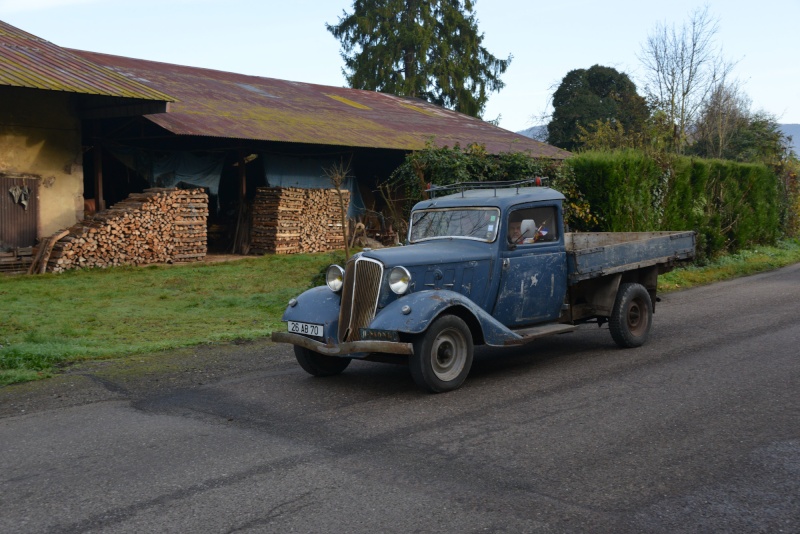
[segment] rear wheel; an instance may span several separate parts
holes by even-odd
[[[344,371],[351,362],[351,358],[340,357],[323,355],[300,346],[294,344],[294,350],[296,358],[301,367],[311,375],[320,377],[337,375]]]
[[[620,347],[631,348],[643,345],[647,341],[652,324],[653,311],[651,298],[646,288],[637,283],[626,283],[620,285],[609,323],[610,332],[613,339]]]
[[[414,342],[414,353],[410,359],[410,368],[413,379],[418,386],[431,392],[444,392],[456,389],[462,385],[470,370],[473,358],[473,345],[471,333],[465,322],[457,316],[445,315],[435,320],[424,334],[420,335]]]

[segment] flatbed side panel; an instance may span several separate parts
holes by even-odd
[[[695,240],[695,232],[656,232],[636,233],[572,234],[569,243],[568,256],[569,278],[571,282],[651,266],[658,264],[690,259],[694,256]]]
[[[660,231],[658,232],[573,232],[565,234],[565,245],[568,251],[577,251],[631,242],[640,242],[649,240],[654,238],[667,237],[675,238],[675,236],[682,237],[689,234],[693,234],[693,231]]]

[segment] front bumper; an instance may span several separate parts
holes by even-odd
[[[271,338],[273,342],[289,343],[300,346],[319,353],[327,355],[343,355],[357,353],[382,353],[406,355],[413,355],[413,345],[409,343],[375,340],[366,340],[343,343],[336,345],[323,343],[302,335],[285,332],[273,332]]]

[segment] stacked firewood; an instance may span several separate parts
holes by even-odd
[[[290,254],[327,251],[343,248],[344,240],[339,194],[335,189],[313,189],[260,187],[257,191],[253,204],[253,216],[251,230],[251,252],[264,253]],[[349,203],[350,193],[346,190],[341,193],[345,211]]]
[[[173,245],[171,261],[178,262],[201,261],[207,253],[207,242],[208,196],[202,189],[174,191],[172,197],[172,206],[174,211],[173,230],[172,237]]]
[[[302,228],[304,190],[296,188],[281,188],[259,187],[256,192],[252,207],[251,242],[251,252],[262,253],[294,254],[300,252],[300,240]]]
[[[47,262],[47,271],[60,272],[71,268],[104,267],[119,265],[194,261],[202,260],[207,250],[206,222],[208,217],[208,196],[202,189],[190,190],[180,190],[172,188],[152,188],[140,193],[132,194],[126,199],[82,221],[69,229],[67,234],[56,242]]]

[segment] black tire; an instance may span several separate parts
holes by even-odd
[[[415,383],[424,390],[437,393],[455,390],[463,384],[470,370],[473,359],[473,345],[471,333],[465,322],[455,315],[444,315],[435,320],[424,334],[417,337],[414,341],[414,353],[410,359],[410,370]]]
[[[622,348],[631,348],[643,345],[647,340],[652,326],[653,310],[651,297],[646,289],[638,283],[626,283],[620,285],[609,322],[610,333],[614,341]]]
[[[322,377],[338,375],[344,371],[351,362],[351,358],[324,355],[294,344],[294,350],[296,358],[299,364],[305,371],[314,376]]]

